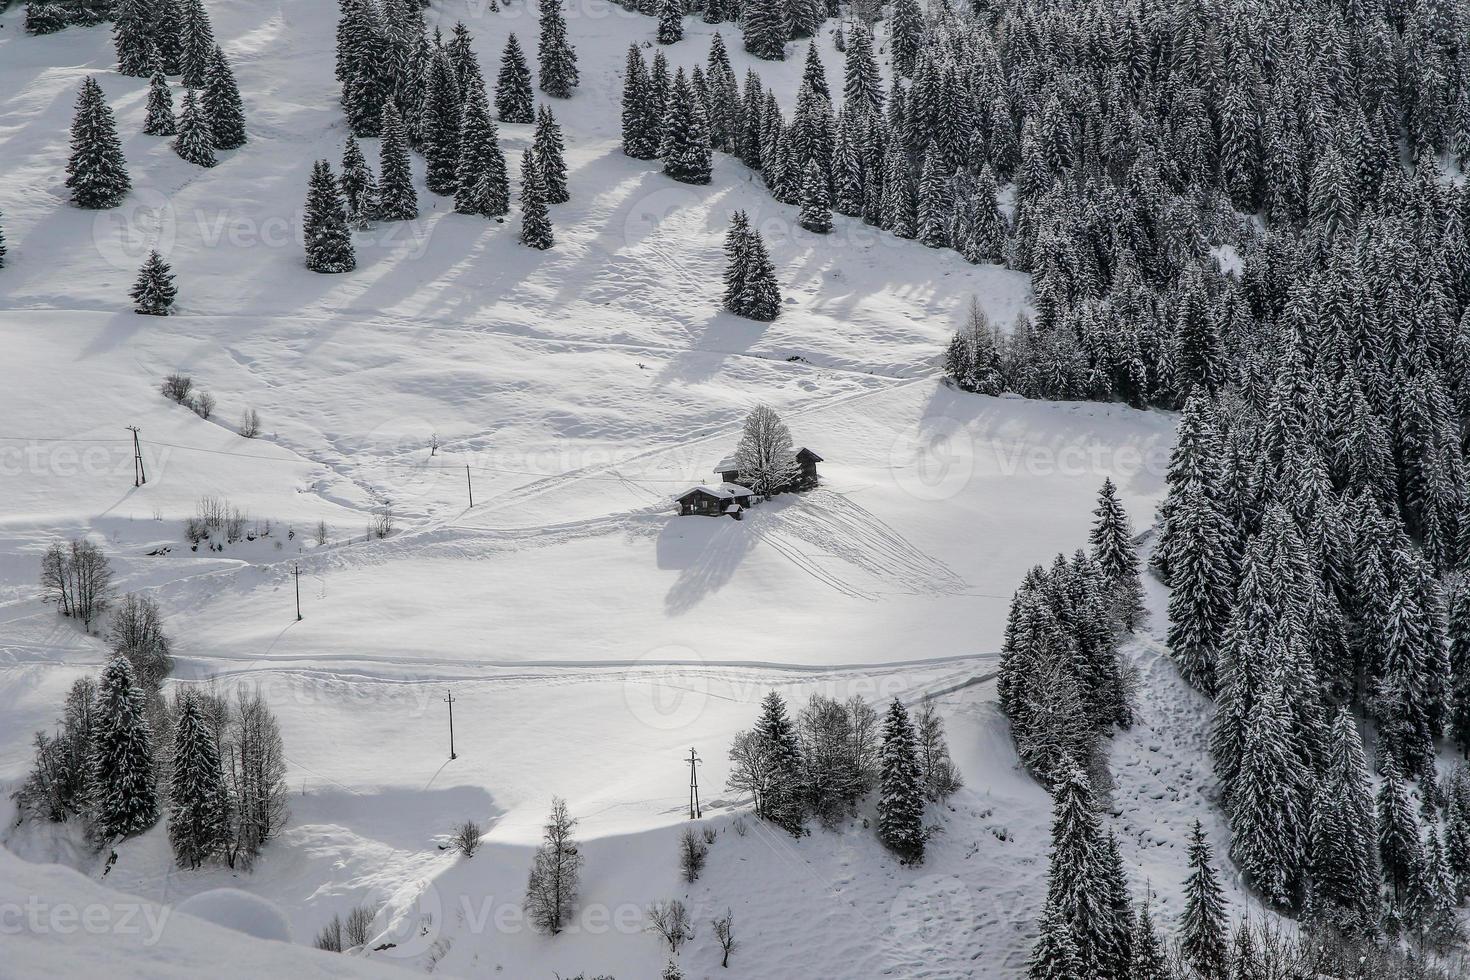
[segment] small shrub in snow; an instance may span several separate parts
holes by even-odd
[[[687,909],[681,901],[674,899],[667,902],[657,902],[650,906],[647,912],[649,930],[660,936],[668,946],[671,956],[677,956],[678,950],[685,942],[694,938],[695,930]]]
[[[452,839],[453,846],[465,857],[472,857],[481,844],[482,829],[474,820],[466,820],[455,832]]]
[[[391,507],[385,507],[375,513],[372,523],[369,527],[368,534],[370,538],[384,539],[394,531],[393,512]]]
[[[739,837],[745,837],[748,831],[748,825],[743,815],[736,817],[732,824],[732,828]]]
[[[685,880],[692,883],[697,880],[705,865],[708,847],[700,841],[692,828],[686,828],[682,833],[679,846],[680,866]]]
[[[324,545],[327,543],[329,536],[328,528],[324,520],[319,520],[315,532],[315,539],[318,546]]]
[[[706,844],[713,845],[717,839],[717,831],[712,827],[706,827],[703,831],[703,839]]]
[[[737,946],[733,931],[733,912],[727,908],[726,914],[711,921],[715,937],[722,950],[722,967],[727,968],[729,956]]]
[[[248,439],[258,437],[261,432],[261,420],[255,409],[246,409],[242,415],[239,425],[239,434],[243,437]]]
[[[190,400],[189,407],[202,419],[207,420],[211,418],[217,403],[215,398],[211,394],[201,391]]]
[[[316,948],[326,951],[340,953],[344,950],[344,929],[342,921],[339,915],[334,915],[331,921],[320,930],[315,939]]]
[[[161,393],[179,404],[185,404],[193,388],[192,378],[188,375],[180,373],[173,373],[166,376],[161,384]]]
[[[356,907],[351,910],[344,924],[344,937],[348,948],[365,946],[372,937],[372,926],[377,912],[372,906],[362,905]]]

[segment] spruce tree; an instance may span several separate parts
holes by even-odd
[[[657,13],[657,43],[665,45],[674,44],[683,39],[683,0],[658,0]]]
[[[666,128],[660,152],[664,162],[664,173],[678,181],[691,184],[706,184],[710,183],[712,163],[708,129],[704,109],[690,87],[681,67],[676,73],[670,95]]]
[[[1146,902],[1140,906],[1130,947],[1131,958],[1127,975],[1128,980],[1174,980],[1168,955],[1153,922],[1150,904]]]
[[[1228,972],[1228,960],[1226,946],[1227,924],[1223,893],[1211,861],[1211,850],[1200,822],[1196,820],[1192,831],[1189,849],[1189,875],[1185,883],[1185,907],[1181,927],[1180,950],[1184,960],[1206,980],[1225,980]]]
[[[916,0],[896,0],[893,6],[889,28],[893,65],[896,72],[905,77],[913,76],[920,48],[923,25],[923,16]]]
[[[537,159],[538,169],[544,182],[547,204],[562,204],[570,200],[567,178],[567,168],[564,157],[565,149],[561,129],[548,106],[542,105],[538,110],[532,147]]]
[[[209,63],[216,45],[211,22],[202,0],[181,0],[180,55],[180,65],[183,86],[192,89],[201,89],[206,86]]]
[[[727,267],[724,279],[725,287],[724,306],[728,311],[737,315],[765,322],[773,320],[779,315],[781,299],[774,269],[759,232],[750,228],[743,213],[737,213],[732,222],[732,228],[726,242]]]
[[[568,39],[566,22],[562,8],[562,0],[540,0],[540,36],[538,45],[539,87],[545,94],[558,98],[569,98],[579,82],[575,50]]]
[[[136,313],[154,316],[168,316],[177,296],[175,281],[170,267],[157,250],[151,250],[141,269],[130,294],[134,302]]]
[[[171,90],[163,73],[160,69],[151,76],[145,123],[143,130],[146,135],[161,136],[172,136],[177,134],[177,123]]]
[[[130,189],[131,185],[113,115],[95,78],[89,76],[81,85],[71,130],[71,151],[66,170],[67,174],[66,186],[70,189],[73,203],[83,209],[108,209],[118,205]]]
[[[884,723],[880,761],[880,795],[878,803],[879,838],[906,863],[923,863],[925,832],[923,827],[924,797],[921,774],[916,751],[914,730],[907,711],[896,697],[891,704]]]
[[[1381,772],[1382,780],[1376,798],[1377,836],[1379,853],[1384,879],[1393,891],[1395,900],[1402,899],[1417,872],[1420,861],[1419,834],[1417,821],[1412,811],[1401,774],[1393,757],[1389,755],[1384,761]]]
[[[748,0],[743,5],[743,34],[745,50],[756,57],[765,60],[784,60],[786,42],[790,36],[785,0]]]
[[[384,109],[380,155],[377,214],[378,220],[389,221],[412,220],[418,218],[418,206],[416,189],[414,184],[407,136],[402,121],[394,104],[390,102]]]
[[[369,222],[375,219],[378,213],[378,190],[376,181],[356,139],[349,133],[345,144],[341,172],[340,187],[350,226],[359,230],[366,229]]]
[[[520,240],[523,245],[539,250],[550,249],[555,241],[546,201],[544,183],[532,149],[528,147],[524,150],[521,167],[521,223]]]
[[[205,719],[195,698],[187,694],[174,733],[174,747],[169,794],[170,814],[168,834],[179,867],[195,868],[220,854],[226,839],[228,797],[215,733]]]
[[[877,118],[882,110],[884,98],[881,76],[873,50],[871,33],[862,25],[857,23],[848,35],[844,71],[844,106],[856,114],[865,115],[869,118]]]
[[[1054,907],[1069,927],[1077,946],[1080,961],[1086,977],[1111,977],[1123,951],[1117,946],[1118,927],[1107,882],[1107,847],[1095,809],[1091,788],[1086,776],[1073,764],[1065,764],[1055,785],[1053,799],[1052,848],[1049,861],[1047,906]]]
[[[1105,577],[1113,599],[1112,606],[1122,627],[1130,632],[1138,626],[1144,615],[1142,586],[1139,578],[1140,564],[1133,541],[1130,521],[1117,496],[1116,485],[1106,477],[1098,498],[1098,506],[1093,512],[1095,519],[1089,537],[1092,558]]]
[[[723,307],[731,312],[736,312],[748,278],[748,251],[746,240],[750,232],[748,216],[743,210],[732,213],[731,221],[723,247],[726,261],[726,267],[723,277],[724,290],[722,300]]]
[[[353,271],[356,266],[353,244],[337,182],[327,160],[318,160],[314,166],[309,185],[304,214],[304,227],[306,267],[313,272],[335,274]]]
[[[221,150],[234,149],[244,145],[247,139],[245,128],[244,110],[239,91],[232,71],[221,48],[216,46],[211,56],[206,73],[206,83],[202,96],[202,104],[210,123],[214,149]]]
[[[803,178],[799,224],[808,231],[822,235],[832,230],[831,212],[826,178],[821,172],[815,160],[809,160]]]
[[[68,21],[66,9],[54,0],[27,0],[25,19],[25,30],[30,35],[44,35],[58,32],[66,28]]]
[[[1351,712],[1344,706],[1333,725],[1325,772],[1320,775],[1317,791],[1312,795],[1312,815],[1310,825],[1308,918],[1350,933],[1373,929],[1378,888],[1373,800],[1362,744]]]
[[[954,209],[954,204],[949,174],[936,154],[930,154],[925,161],[919,188],[917,223],[917,239],[923,244],[932,248],[942,248],[951,246],[950,222]]]
[[[456,175],[460,154],[460,132],[463,110],[463,102],[452,63],[447,52],[441,47],[434,52],[428,75],[422,121],[423,147],[426,164],[426,182],[429,190],[437,194],[452,195],[456,188]]]
[[[186,161],[205,168],[213,168],[217,162],[213,145],[214,141],[211,123],[207,113],[196,96],[195,90],[189,89],[186,94],[180,120],[178,134],[171,146],[178,156]]]
[[[1038,937],[1032,951],[1027,970],[1027,980],[1087,980],[1091,976],[1084,968],[1079,956],[1076,943],[1069,923],[1051,901],[1044,906],[1038,925]]]
[[[121,74],[140,78],[149,76],[153,67],[152,10],[149,0],[116,0],[113,34],[118,61],[118,69]]]
[[[96,835],[104,842],[139,834],[151,828],[157,820],[159,803],[157,795],[153,734],[147,719],[145,695],[135,683],[132,669],[124,657],[116,656],[104,668],[98,692],[98,710],[93,729],[92,754],[92,819]]]
[[[182,47],[183,13],[180,0],[153,0],[153,26],[152,41],[156,58],[161,64],[163,73],[167,76],[177,75],[182,72]]]
[[[495,91],[495,106],[500,122],[520,124],[533,122],[534,101],[531,74],[516,36],[513,32],[507,40],[503,53]]]
[[[630,45],[627,57],[621,106],[622,144],[625,155],[635,159],[645,160],[656,159],[659,149],[659,121],[654,117],[648,69],[638,45]]]
[[[1283,908],[1293,907],[1297,874],[1301,863],[1306,815],[1300,812],[1297,788],[1308,778],[1290,752],[1291,724],[1278,684],[1267,687],[1254,707],[1248,722],[1241,767],[1231,788],[1230,811],[1233,838],[1231,851],[1238,865],[1269,902]]]
[[[757,801],[757,814],[797,836],[802,833],[804,818],[801,781],[801,760],[799,742],[784,701],[777,692],[771,691],[762,701],[761,715],[751,733],[766,761],[768,779],[764,790]]]
[[[825,70],[814,42],[809,42],[803,68],[802,84],[808,88],[814,93],[830,103],[831,99],[831,94]]]
[[[505,158],[499,146],[497,128],[491,116],[483,87],[473,87],[466,101],[460,141],[460,159],[456,177],[455,209],[458,213],[496,217],[508,213],[510,204],[509,178]]]

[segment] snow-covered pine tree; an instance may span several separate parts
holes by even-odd
[[[1374,804],[1365,755],[1352,712],[1343,706],[1333,724],[1325,771],[1319,775],[1318,789],[1312,796],[1313,813],[1310,822],[1308,918],[1351,934],[1373,929],[1376,921],[1378,882]]]
[[[509,177],[505,157],[499,146],[497,126],[491,116],[483,86],[471,87],[465,104],[460,143],[460,159],[456,178],[455,209],[458,213],[498,217],[508,213],[510,205]]]
[[[353,271],[356,265],[352,239],[338,185],[327,160],[319,160],[313,165],[304,212],[304,230],[306,267],[313,272],[335,274]]]
[[[547,204],[562,204],[570,200],[565,159],[565,149],[562,132],[550,108],[544,104],[538,109],[532,146],[546,191]]]
[[[201,102],[210,123],[214,149],[219,150],[234,149],[244,145],[247,140],[243,105],[235,78],[221,48],[216,46],[211,56],[206,72],[206,84],[202,94]]]
[[[427,78],[422,123],[423,150],[426,162],[426,182],[429,190],[437,194],[452,195],[456,188],[456,175],[460,154],[460,132],[463,110],[463,98],[458,86],[453,64],[446,50],[441,46],[434,51]]]
[[[1175,980],[1168,954],[1153,922],[1150,902],[1140,904],[1130,947],[1131,956],[1127,980]]]
[[[808,160],[802,183],[801,205],[799,216],[799,225],[808,231],[819,234],[830,232],[832,228],[832,221],[826,177],[819,168],[815,159]]]
[[[412,220],[418,218],[418,206],[416,189],[414,184],[407,136],[396,106],[390,102],[384,109],[380,155],[377,213],[378,220],[391,221]]]
[[[54,0],[27,0],[24,25],[28,34],[39,36],[58,32],[66,28],[68,21],[66,9]]]
[[[455,70],[457,85],[463,97],[467,98],[470,87],[484,88],[485,84],[483,73],[473,46],[473,37],[462,21],[456,23],[453,29],[453,37],[445,46]]]
[[[183,86],[192,89],[201,89],[206,86],[209,63],[216,45],[211,21],[202,0],[181,0],[180,51],[180,65]]]
[[[708,128],[704,108],[694,93],[681,67],[676,72],[669,100],[668,112],[660,154],[664,161],[663,172],[677,181],[690,184],[706,184],[710,183],[712,162]]]
[[[658,121],[653,117],[647,65],[638,46],[634,44],[629,47],[626,64],[621,107],[622,143],[624,154],[632,158],[644,160],[655,159],[659,151]]]
[[[1027,969],[1027,980],[1086,980],[1091,976],[1083,967],[1070,924],[1054,903],[1048,901],[1044,907],[1038,926],[1038,937],[1031,954]]]
[[[201,167],[212,168],[217,162],[213,146],[214,140],[210,119],[193,89],[189,89],[185,97],[179,124],[179,132],[171,146],[178,156],[186,161]]]
[[[1384,881],[1392,888],[1395,901],[1400,901],[1413,881],[1421,861],[1419,827],[1411,807],[1401,773],[1394,758],[1390,755],[1383,760],[1381,771],[1382,780],[1376,798],[1377,843]]]
[[[118,69],[121,74],[140,78],[149,76],[153,65],[154,45],[152,34],[152,9],[149,0],[116,0],[113,33],[114,43],[118,59]]]
[[[533,150],[528,146],[524,151],[521,166],[521,192],[520,196],[521,216],[520,240],[523,245],[539,250],[550,249],[554,243],[554,235],[546,200],[544,181],[540,173]]]
[[[378,207],[378,192],[377,183],[356,139],[349,133],[345,144],[341,172],[340,186],[350,228],[361,230],[366,229],[369,223],[377,217]]]
[[[873,50],[872,36],[866,27],[855,23],[847,36],[844,70],[844,106],[854,113],[872,119],[881,116],[884,99],[881,75]]]
[[[1181,925],[1180,952],[1185,962],[1205,980],[1225,980],[1228,974],[1227,921],[1223,894],[1211,857],[1211,850],[1200,821],[1196,820],[1192,829],[1188,858],[1190,871],[1185,883],[1185,906]]]
[[[140,271],[130,293],[136,313],[154,316],[168,316],[177,296],[177,290],[171,269],[157,250],[151,250]]]
[[[881,841],[907,864],[923,863],[925,836],[923,824],[925,798],[913,727],[907,711],[896,697],[889,707],[883,728],[878,809],[878,832]]]
[[[814,41],[809,42],[803,68],[802,85],[810,89],[814,93],[830,103],[831,95],[825,70]]]
[[[186,693],[174,732],[172,771],[169,788],[169,817],[168,834],[177,864],[181,867],[193,869],[221,854],[226,842],[228,801],[216,734],[205,719],[195,698]]]
[[[742,24],[745,50],[756,57],[766,60],[785,60],[785,44],[791,35],[785,0],[747,0],[743,3]]]
[[[566,23],[561,0],[541,0],[539,17],[540,35],[538,44],[539,88],[548,95],[558,98],[569,98],[580,82],[575,51],[568,38]]]
[[[889,31],[893,65],[896,72],[905,77],[912,77],[919,54],[923,27],[923,15],[916,0],[896,0],[892,10]]]
[[[139,834],[152,827],[159,817],[153,737],[147,718],[144,694],[136,685],[131,667],[125,658],[118,656],[109,661],[103,672],[98,694],[98,707],[92,737],[92,821],[94,832],[100,841],[106,842]]]
[[[740,261],[744,270],[743,287],[732,312],[757,321],[768,322],[774,320],[780,314],[781,298],[774,267],[758,230],[750,229],[743,239],[743,257]]]
[[[649,118],[657,152],[661,151],[666,125],[672,86],[672,78],[664,52],[656,49],[650,65],[647,93]]]
[[[803,832],[804,812],[800,774],[801,762],[799,743],[784,700],[773,690],[763,698],[760,717],[749,735],[756,740],[765,768],[763,786],[756,799],[757,815],[798,836]]]
[[[1114,612],[1123,629],[1130,632],[1139,626],[1145,615],[1142,586],[1139,575],[1140,563],[1132,537],[1131,523],[1117,495],[1116,487],[1109,476],[1099,492],[1098,505],[1093,512],[1095,519],[1089,537],[1092,558],[1105,577],[1112,595]]]
[[[1287,909],[1295,907],[1304,848],[1306,815],[1299,810],[1298,788],[1309,778],[1290,751],[1291,727],[1279,680],[1269,683],[1250,713],[1241,767],[1231,788],[1230,809],[1232,836],[1231,852],[1238,866],[1269,902]]]
[[[1052,848],[1049,865],[1047,906],[1054,908],[1070,928],[1086,977],[1114,977],[1113,966],[1121,960],[1125,950],[1118,945],[1119,924],[1115,919],[1111,892],[1107,882],[1107,847],[1095,809],[1090,785],[1085,775],[1073,765],[1062,772],[1054,790],[1053,803]]]
[[[942,248],[951,246],[950,223],[954,208],[954,201],[951,187],[951,176],[937,154],[931,153],[925,160],[919,188],[917,223],[917,238],[923,244],[932,248]]]
[[[512,33],[508,38],[503,52],[495,90],[495,105],[497,116],[501,122],[518,124],[529,123],[534,120],[534,99],[531,74],[516,35]]]
[[[683,0],[658,0],[656,40],[659,44],[668,45],[678,43],[683,37],[683,25],[684,7]]]
[[[748,215],[743,211],[735,211],[732,216],[723,247],[726,261],[726,267],[723,277],[724,288],[722,302],[723,307],[731,312],[735,312],[746,285],[749,253],[745,243],[750,231]]]
[[[143,130],[146,135],[161,136],[172,136],[177,134],[177,122],[174,112],[172,92],[162,71],[158,70],[154,72],[151,78],[145,123]]]
[[[71,130],[71,151],[66,170],[67,175],[66,186],[70,189],[73,203],[83,209],[107,209],[117,206],[131,188],[131,184],[112,112],[95,77],[89,76],[81,85]]]
[[[577,821],[569,816],[565,800],[553,796],[551,812],[546,825],[542,844],[536,853],[529,876],[524,905],[527,914],[536,928],[549,935],[555,935],[562,931],[574,912],[577,904],[580,870],[585,860],[573,835]]]
[[[904,239],[913,239],[917,231],[917,204],[912,169],[907,156],[902,147],[895,142],[889,149],[884,161],[882,216],[881,227]]]

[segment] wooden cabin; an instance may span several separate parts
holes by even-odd
[[[798,447],[794,454],[799,470],[790,483],[783,487],[777,488],[777,492],[786,491],[797,491],[811,489],[818,485],[817,464],[824,461],[822,457],[807,447]],[[737,484],[741,483],[741,476],[736,458],[732,455],[720,461],[714,470],[726,484]]]
[[[730,516],[741,520],[743,511],[753,503],[754,493],[750,490],[729,481],[716,486],[695,486],[675,498],[680,507],[681,516]]]

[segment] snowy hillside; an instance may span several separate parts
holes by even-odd
[[[208,11],[244,96],[250,141],[204,171],[142,131],[149,80],[120,75],[106,25],[25,37],[19,7],[0,15],[0,213],[8,249],[0,276],[0,634],[0,902],[167,907],[217,888],[241,889],[279,911],[298,946],[358,906],[375,910],[368,948],[340,958],[171,920],[157,945],[23,933],[14,976],[77,975],[104,961],[120,976],[196,976],[207,950],[215,975],[380,976],[387,964],[451,976],[653,978],[669,957],[644,920],[650,902],[682,898],[698,929],[679,958],[685,977],[1022,977],[1045,896],[1052,798],[1022,767],[996,700],[995,678],[1011,595],[1029,567],[1085,546],[1098,486],[1111,477],[1139,530],[1153,522],[1177,419],[1170,411],[965,394],[940,378],[940,353],[974,297],[997,324],[1010,324],[1031,301],[1030,276],[883,234],[839,214],[828,237],[805,232],[741,162],[718,152],[708,186],[681,185],[620,151],[620,80],[629,43],[652,44],[656,20],[596,1],[567,9],[583,82],[571,100],[551,100],[566,139],[570,202],[551,207],[557,245],[541,252],[517,244],[514,212],[502,222],[453,213],[452,199],[427,192],[414,154],[422,217],[355,233],[356,271],[324,277],[302,264],[301,210],[313,161],[340,161],[348,132],[332,71],[337,7],[319,0],[211,0]],[[31,732],[52,729],[71,683],[99,673],[109,647],[37,600],[37,569],[49,545],[84,535],[106,549],[120,592],[145,592],[160,603],[177,662],[165,691],[259,685],[281,725],[291,818],[252,870],[177,867],[164,823],[106,853],[89,848],[75,825],[18,824],[9,794],[32,764]],[[927,814],[937,828],[924,866],[904,866],[876,840],[872,802],[840,827],[795,838],[752,817],[750,799],[726,789],[729,747],[775,689],[796,712],[812,694],[938,707],[965,787]],[[1168,929],[1180,910],[1189,828],[1197,817],[1222,851],[1226,827],[1207,797],[1206,706],[1163,655],[1167,595],[1151,583],[1153,626],[1124,645],[1141,678],[1137,725],[1113,740],[1111,812],[1132,887],[1151,890]],[[775,497],[736,521],[678,517],[673,495],[716,476],[754,405],[769,404],[823,460],[818,490]],[[116,114],[133,189],[119,209],[88,212],[68,205],[63,171],[76,89],[92,75]],[[530,928],[520,906],[552,796],[567,800],[585,860],[578,918],[556,938]],[[785,298],[780,318],[762,324],[719,309],[725,233],[737,209],[763,231]],[[430,28],[465,23],[488,76],[512,31],[534,53],[536,17],[526,1],[433,0]],[[720,28],[738,78],[753,65],[789,111],[803,61],[758,62],[740,50],[737,29],[689,17],[682,42],[662,48],[673,67],[702,65]],[[133,315],[126,293],[149,248],[164,252],[178,277],[179,303],[167,320]],[[678,873],[691,745],[699,754],[709,866],[694,884]],[[252,540],[192,549],[183,529],[202,498],[218,498],[245,515]],[[208,420],[158,393],[168,373],[184,372],[219,402]],[[730,909],[739,943],[725,972],[710,920]],[[473,858],[449,850],[450,833],[472,818],[486,834]],[[532,127],[501,123],[500,142],[514,170]],[[834,80],[842,63],[828,22],[816,45]],[[1260,909],[1230,868],[1225,894],[1237,910]],[[148,483],[136,487],[130,426],[138,426]],[[255,440],[235,431],[249,409],[264,423]],[[447,692],[453,692],[456,759],[448,757]],[[392,533],[368,533],[391,510]]]

